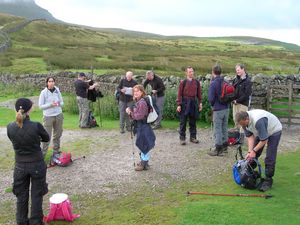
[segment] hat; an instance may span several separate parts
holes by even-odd
[[[29,111],[31,109],[32,105],[33,104],[31,100],[26,98],[21,98],[17,99],[17,100],[15,104],[15,108],[17,112],[21,109],[23,109],[25,113]]]
[[[85,73],[81,72],[80,74],[79,72],[79,77],[86,77]]]

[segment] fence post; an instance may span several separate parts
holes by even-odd
[[[270,112],[271,108],[271,107],[272,95],[271,97],[272,93],[272,88],[270,87],[270,83],[267,88],[267,93],[266,106],[266,110]]]
[[[288,102],[288,125],[290,128],[291,122],[292,112],[292,108],[293,92],[293,82],[290,80],[289,79],[288,86],[288,90],[289,94],[288,99],[289,97]]]

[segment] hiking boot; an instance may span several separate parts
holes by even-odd
[[[180,145],[186,145],[186,141],[184,140],[180,140]]]
[[[155,130],[161,128],[161,125],[159,124],[155,125],[154,125],[152,129]]]
[[[147,168],[148,169],[145,168],[146,162],[147,161],[141,161],[138,163],[137,164],[135,168],[135,171],[140,171],[145,170],[149,169],[149,164]]]
[[[198,142],[200,141],[195,138],[190,138],[190,142],[197,144],[200,143]]]
[[[144,165],[144,170],[149,170],[150,168],[150,164],[149,166],[148,161],[143,161],[145,162]]]
[[[259,186],[259,191],[265,192],[266,191],[270,189],[271,189],[273,183],[273,179],[271,178],[266,178],[262,183],[260,187]]]
[[[226,141],[224,144],[223,142],[222,149],[223,154],[224,153],[228,153],[228,144]]]
[[[124,128],[120,128],[120,132],[121,134],[125,133],[125,132]]]
[[[208,155],[213,156],[223,156],[222,151],[223,146],[218,146],[218,144],[215,148],[211,149],[211,150],[208,154]]]

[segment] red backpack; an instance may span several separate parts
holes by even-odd
[[[61,153],[53,155],[52,157],[52,161],[55,165],[64,167],[67,166],[72,163],[71,154],[70,152],[61,152]]]
[[[68,198],[68,195],[62,193],[58,193],[53,195],[50,197],[50,208],[49,212],[47,216],[44,216],[44,222],[46,222],[48,223],[52,221],[61,220],[72,222],[75,219],[80,217],[80,215],[78,214],[73,214],[72,211],[72,207],[71,203]]]
[[[229,103],[234,100],[235,94],[235,90],[234,86],[229,83],[228,82],[224,80],[224,77],[221,82],[221,93],[219,97],[219,101],[222,103]]]

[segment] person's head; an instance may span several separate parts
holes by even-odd
[[[129,72],[126,72],[126,79],[129,81],[131,81],[133,76],[133,73],[131,71],[127,71]]]
[[[238,64],[235,66],[236,74],[239,76],[245,75],[246,71],[245,73],[245,68],[244,64]]]
[[[146,72],[146,79],[149,80],[153,80],[154,76],[154,72],[151,70],[150,70]]]
[[[49,89],[53,89],[55,85],[55,78],[53,77],[47,77],[46,82],[46,87]]]
[[[21,128],[23,127],[23,121],[26,117],[31,112],[32,106],[33,104],[31,100],[26,98],[18,98],[15,104],[16,116],[16,121],[17,125]]]
[[[143,86],[141,85],[135,85],[133,88],[133,97],[135,100],[136,101],[140,100],[141,98],[146,96],[146,93]]]
[[[245,111],[240,111],[242,112],[238,112],[235,116],[235,119],[237,123],[243,127],[244,127],[248,126],[249,122],[249,116],[247,112]]]
[[[86,78],[86,74],[82,72],[78,74],[78,79],[83,80],[87,79]]]
[[[215,64],[212,68],[212,74],[215,78],[215,76],[220,76],[222,72],[221,66],[219,64]]]
[[[188,66],[185,71],[186,73],[187,78],[192,79],[194,76],[194,71],[193,67],[189,66]]]

